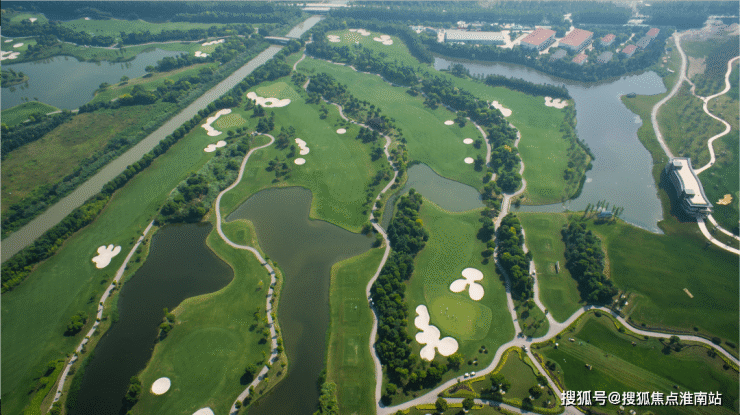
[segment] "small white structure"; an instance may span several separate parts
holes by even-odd
[[[445,43],[461,43],[487,45],[501,45],[505,44],[505,36],[499,32],[484,32],[460,30],[447,30],[444,34],[444,39]]]

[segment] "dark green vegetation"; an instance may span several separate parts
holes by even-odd
[[[8,69],[2,69],[1,76],[1,84],[2,88],[4,88],[25,83],[29,80],[28,76],[21,72],[16,73],[12,68]]]
[[[329,333],[327,356],[327,379],[337,385],[336,392],[338,404],[343,413],[373,413],[375,409],[374,385],[375,381],[374,365],[370,355],[369,336],[372,326],[372,310],[368,307],[365,289],[369,280],[377,269],[383,254],[383,249],[374,249],[357,257],[351,258],[336,264],[332,268],[332,279],[330,287],[331,326]]]
[[[529,263],[532,254],[528,252],[525,254],[522,248],[523,241],[522,229],[519,220],[515,214],[510,213],[501,220],[496,237],[496,246],[499,264],[503,267],[509,278],[511,285],[511,293],[514,298],[521,301],[525,301],[533,297],[533,281],[529,274]]]
[[[567,228],[563,228],[561,232],[566,248],[565,255],[567,268],[578,283],[579,290],[583,299],[590,304],[609,304],[617,291],[611,280],[607,279],[604,274],[604,253],[600,239],[591,232],[586,230],[586,223],[571,221]]]
[[[727,365],[721,356],[704,345],[681,341],[677,338],[667,339],[644,338],[633,333],[623,327],[608,315],[598,311],[585,315],[558,339],[532,347],[544,357],[543,364],[554,377],[557,382],[571,390],[585,390],[653,392],[661,392],[666,394],[690,391],[718,392],[722,394],[722,406],[700,407],[694,406],[650,407],[655,414],[691,413],[738,413],[738,369]],[[594,406],[594,409],[607,410],[609,414],[617,412],[617,407],[607,404],[607,406]],[[559,343],[558,348],[553,347],[555,342]]]
[[[2,160],[4,161],[9,153],[19,147],[39,139],[60,125],[68,121],[72,118],[73,114],[68,111],[64,111],[59,114],[47,115],[47,107],[54,108],[45,104],[35,102],[20,105],[10,109],[11,124],[2,123]]]
[[[565,266],[565,244],[562,239],[561,229],[569,223],[566,214],[538,213],[531,213],[519,212],[517,215],[526,234],[526,244],[533,257],[537,271],[537,279],[540,289],[540,299],[552,316],[558,321],[564,321],[580,308],[580,295],[577,287],[577,283]]]
[[[3,136],[6,136],[6,132],[17,125],[22,123],[27,120],[31,122],[35,122],[40,118],[51,112],[57,111],[60,109],[47,104],[35,101],[24,103],[8,109],[2,110],[2,132]]]
[[[549,96],[553,98],[559,98],[565,100],[567,100],[571,98],[566,88],[560,86],[536,84],[532,83],[516,78],[511,78],[499,75],[489,75],[485,77],[485,84],[495,87],[504,87],[509,89],[519,91],[531,95]],[[471,74],[466,70],[468,76]]]
[[[327,382],[322,385],[319,401],[319,408],[313,415],[336,415],[340,414],[336,395],[337,385],[332,382]]]
[[[640,10],[641,14],[646,14],[650,16],[644,23],[648,25],[674,26],[681,30],[685,30],[691,28],[702,28],[709,15],[736,15],[737,10],[730,2],[720,1],[688,1],[674,4],[664,3],[657,3],[643,6]]]
[[[533,299],[525,301],[515,300],[514,302],[517,315],[517,321],[523,334],[528,337],[537,338],[545,335],[549,330],[549,323],[545,314],[538,308]]]
[[[696,94],[702,96],[709,96],[722,91],[726,85],[724,79],[727,69],[727,64],[729,60],[740,54],[740,50],[737,36],[732,36],[721,41],[712,42],[706,55],[704,62],[706,66],[704,73],[698,74],[693,79],[696,86]],[[691,50],[691,45],[688,41],[686,45],[687,52]]]

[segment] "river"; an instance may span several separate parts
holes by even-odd
[[[101,62],[81,62],[72,57],[64,56],[59,56],[40,61],[11,64],[6,62],[4,66],[17,72],[22,72],[29,77],[28,83],[2,89],[2,109],[7,109],[25,102],[25,99],[39,101],[63,109],[75,109],[88,102],[93,98],[95,90],[104,82],[114,84],[119,82],[122,76],[133,78],[140,77],[146,74],[145,68],[168,56],[177,56],[183,52],[169,51],[158,49],[147,52],[141,53],[129,62],[118,63],[105,61]]]
[[[492,74],[518,78],[538,84],[564,84],[575,102],[577,125],[576,129],[578,137],[586,142],[594,154],[593,168],[587,172],[585,184],[579,197],[566,203],[542,206],[521,206],[520,211],[558,212],[566,210],[583,210],[589,202],[593,204],[600,200],[605,200],[614,205],[625,208],[621,218],[630,223],[653,232],[660,232],[656,222],[662,220],[662,208],[657,195],[657,187],[652,175],[652,158],[637,137],[637,131],[642,124],[638,116],[628,110],[620,100],[621,96],[627,94],[652,95],[667,92],[660,77],[652,71],[604,82],[588,84],[554,78],[532,69],[515,65],[451,60],[435,57],[435,69],[446,69],[453,63],[461,63],[473,74]]]

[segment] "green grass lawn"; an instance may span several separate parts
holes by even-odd
[[[646,339],[628,332],[620,334],[609,316],[596,317],[592,312],[578,321],[574,332],[566,332],[559,341],[559,346],[556,350],[551,342],[537,351],[557,365],[556,375],[564,380],[566,387],[571,390],[603,390],[607,392],[638,391],[657,391],[665,393],[684,391],[722,392],[723,408],[712,407],[712,413],[736,413],[738,409],[738,372],[733,369],[724,369],[722,358],[708,356],[706,347],[688,343],[682,351],[665,353],[663,344],[655,338]],[[692,407],[652,407],[656,414],[689,413],[705,413],[710,408]],[[615,414],[615,406],[600,407]],[[585,364],[593,365],[590,371]],[[574,343],[565,339],[574,338]],[[672,385],[678,385],[680,389],[675,389]]]
[[[17,125],[28,119],[29,115],[39,112],[46,114],[47,113],[59,110],[60,109],[47,104],[35,101],[20,104],[11,108],[3,110],[1,116],[2,122],[10,127]]]
[[[452,336],[459,344],[458,352],[464,356],[465,362],[458,371],[450,371],[444,376],[444,380],[472,371],[483,369],[489,365],[496,349],[514,336],[512,322],[507,310],[504,286],[495,271],[493,263],[482,264],[480,252],[486,248],[475,236],[479,228],[480,209],[459,213],[446,212],[425,198],[419,215],[430,236],[425,248],[416,256],[415,269],[406,292],[409,309],[409,332],[413,338],[419,330],[414,326],[415,310],[418,305],[426,305],[431,318],[430,324],[440,328],[441,337]],[[479,282],[486,292],[480,301],[472,301],[467,290],[454,294],[449,288],[452,281],[462,278],[461,271],[469,266],[482,271],[485,277]],[[413,340],[413,353],[418,354],[422,346]],[[481,353],[481,345],[485,347],[491,353]],[[437,359],[447,360],[437,353]]]
[[[180,22],[173,22],[153,23],[142,20],[121,20],[117,19],[99,20],[86,20],[81,18],[75,20],[62,22],[61,25],[72,30],[80,32],[86,32],[92,35],[98,36],[102,35],[113,36],[120,39],[120,32],[149,32],[153,34],[158,34],[166,30],[182,30],[186,31],[192,29],[207,29],[213,26],[221,27],[225,25],[221,23],[202,23]]]
[[[172,414],[191,413],[208,406],[218,413],[226,413],[236,398],[251,380],[242,377],[248,364],[254,363],[261,368],[264,353],[270,353],[270,343],[259,344],[262,327],[251,327],[255,322],[253,315],[258,309],[264,316],[266,292],[270,282],[270,276],[251,253],[231,248],[221,239],[214,228],[207,240],[208,246],[234,269],[234,279],[227,286],[217,292],[187,299],[174,310],[178,321],[166,339],[157,343],[145,370],[140,375],[143,387],[140,401],[134,408],[135,414]],[[172,383],[171,390],[158,397],[150,392],[151,383],[163,376],[169,377]],[[254,232],[245,222],[240,221],[227,224],[231,232],[248,234],[254,240]]]
[[[2,42],[0,48],[4,51],[21,52],[19,56],[14,60],[10,60],[5,62],[18,62],[23,60],[25,53],[28,49],[28,45],[36,45],[36,40],[31,37],[20,37],[16,38],[13,38],[13,41],[8,43]],[[18,48],[12,46],[18,43],[24,44]]]
[[[531,303],[531,308],[527,304],[514,300],[517,317],[517,321],[523,334],[526,336],[535,338],[543,336],[549,331],[549,323],[544,313],[535,305]]]
[[[234,192],[227,193],[222,200],[222,212],[227,213],[234,209],[251,195],[264,188],[278,186],[301,186],[309,189],[313,194],[310,217],[328,221],[351,231],[358,232],[367,219],[369,212],[365,192],[368,184],[377,171],[387,167],[387,161],[382,158],[372,162],[369,153],[373,145],[365,144],[354,138],[359,130],[355,125],[346,126],[335,107],[324,104],[328,111],[327,119],[320,119],[320,106],[306,104],[304,98],[297,98],[286,107],[266,109],[267,113],[275,112],[275,129],[272,134],[276,136],[281,128],[295,127],[296,137],[306,140],[310,153],[301,157],[296,150],[296,156],[306,159],[305,165],[295,165],[292,160],[285,160],[288,150],[280,150],[272,146],[253,155],[245,170],[244,178]],[[291,170],[287,179],[274,182],[275,174],[265,171],[268,162],[276,157],[286,162]],[[253,128],[257,123],[257,119],[251,116],[252,112],[236,108],[233,113],[241,115]],[[290,80],[281,80],[259,87],[275,90],[284,86]],[[347,129],[347,133],[341,136],[335,132],[340,126]],[[379,192],[381,186],[376,186],[373,195]]]
[[[369,308],[365,292],[366,285],[377,269],[383,254],[383,249],[378,248],[369,251],[359,256],[342,261],[333,266],[330,293],[331,325],[328,339],[327,362],[327,380],[336,383],[338,404],[342,413],[372,414],[375,410],[375,378],[374,367],[369,348],[369,335],[372,325],[372,312]]]
[[[519,350],[515,350],[509,351],[509,355],[505,363],[498,373],[502,374],[511,384],[511,389],[503,396],[507,401],[514,400],[519,402],[511,402],[520,405],[523,399],[530,396],[529,389],[534,386],[538,385],[536,378],[536,372],[534,368],[523,360]],[[546,386],[542,391],[542,395],[538,398],[532,400],[535,407],[548,407],[548,401],[556,402],[557,398],[553,395],[550,387]],[[481,381],[485,384],[487,382],[490,388],[490,382],[488,379]],[[530,360],[526,356],[525,359]]]
[[[566,214],[550,213],[530,213],[518,212],[518,216],[525,232],[525,241],[528,248],[532,253],[536,268],[541,300],[555,319],[562,322],[568,318],[581,307],[581,298],[576,283],[565,266],[565,246],[560,232],[563,225],[567,225],[567,218]],[[556,272],[556,262],[560,264],[559,272]]]
[[[162,113],[174,109],[176,104],[160,102],[143,106],[133,106],[76,115],[70,120],[56,128],[40,139],[18,148],[7,154],[1,166],[3,179],[2,194],[2,207],[3,211],[13,204],[21,200],[38,187],[50,183],[55,183],[74,171],[82,161],[105,147],[112,138],[127,131],[133,134],[138,132],[142,126]]]
[[[27,13],[24,12],[15,14],[10,18],[10,22],[16,23],[20,22],[24,20],[28,20],[30,18],[34,18],[39,19],[34,22],[35,24],[48,22],[47,18],[43,14],[31,13]]]
[[[480,134],[470,122],[463,129],[456,125],[446,126],[443,121],[455,119],[455,114],[442,107],[432,110],[424,106],[421,98],[408,95],[405,88],[391,86],[375,75],[358,73],[349,68],[306,57],[298,66],[299,70],[310,73],[326,72],[348,87],[349,92],[359,99],[368,101],[381,109],[381,114],[393,118],[408,142],[407,147],[410,160],[427,164],[439,175],[480,189],[482,173],[475,171],[473,165],[466,165],[463,160],[467,157],[475,157],[479,154],[485,156],[485,147],[477,150],[471,145],[462,144],[463,139],[469,137],[475,139],[481,138]]]
[[[380,42],[375,41],[374,38],[384,34],[379,32],[373,32],[368,36],[363,36],[356,32],[351,32],[348,30],[329,31],[326,35],[336,35],[340,36],[340,43],[330,43],[340,47],[345,46],[349,46],[351,50],[356,50],[356,45],[358,44],[378,54],[382,57],[388,57],[395,60],[399,63],[415,67],[421,66],[420,62],[412,56],[404,42],[395,36],[390,36],[394,43],[391,45],[385,45]]]
[[[27,402],[26,389],[38,370],[50,360],[62,357],[73,350],[83,335],[68,337],[63,336],[66,325],[72,315],[81,309],[94,316],[98,299],[107,285],[100,283],[104,277],[110,280],[130,248],[165,200],[168,193],[191,171],[195,170],[212,156],[202,150],[212,139],[204,134],[190,134],[177,143],[165,154],[154,161],[151,166],[134,178],[123,188],[119,190],[97,220],[68,239],[55,255],[38,266],[20,286],[2,296],[2,337],[6,339],[2,344],[3,368],[2,374],[3,390],[3,405],[9,413],[19,413]],[[97,269],[91,261],[98,247],[104,244],[122,245],[122,252],[104,269]]]

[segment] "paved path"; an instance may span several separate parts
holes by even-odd
[[[723,249],[738,255],[740,255],[740,250],[725,244],[722,242],[714,238],[709,232],[705,222],[702,218],[697,218],[697,222],[700,229],[703,235],[713,244]],[[716,227],[720,229],[724,231],[722,228]]]
[[[96,321],[75,350],[71,358],[67,363],[64,370],[60,375],[56,393],[52,402],[57,402],[61,397],[63,389],[71,368],[74,363],[78,360],[78,356],[91,337],[96,331],[102,319],[105,301],[109,298],[113,290],[119,283],[127,267],[129,262],[144,239],[153,226],[153,220],[145,229],[139,239],[134,245],[117,271],[112,282],[101,297],[99,301],[96,317]],[[50,406],[47,412],[51,410]]]

